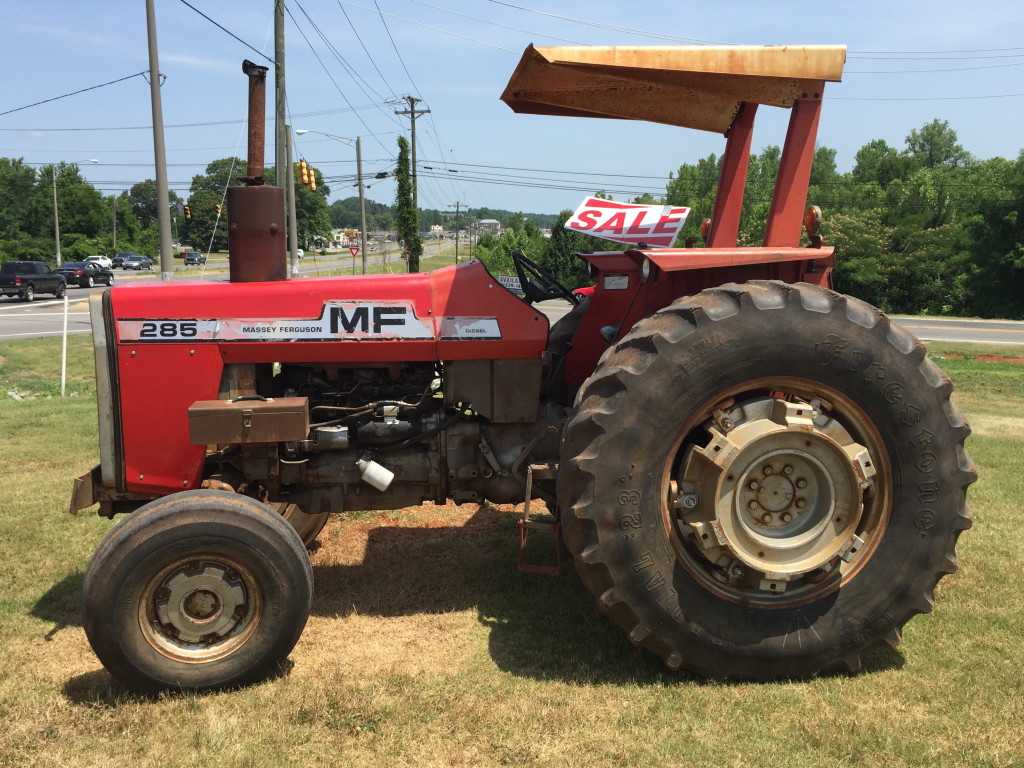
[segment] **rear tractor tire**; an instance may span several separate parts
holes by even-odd
[[[127,688],[145,694],[165,689],[206,690],[236,687],[255,682],[273,673],[286,658],[300,636],[310,610],[313,580],[310,562],[303,543],[291,525],[273,509],[250,498],[218,489],[182,492],[152,502],[123,518],[104,538],[90,562],[84,581],[83,623],[89,642],[106,669]]]
[[[915,614],[931,611],[936,582],[957,567],[955,544],[960,533],[971,526],[965,491],[977,474],[963,447],[970,428],[950,399],[951,383],[926,357],[923,345],[870,305],[813,285],[758,282],[723,286],[677,302],[640,322],[606,353],[577,396],[576,413],[563,434],[559,495],[566,541],[584,583],[631,640],[662,657],[668,666],[715,678],[757,679],[802,678],[825,672],[858,670],[864,652],[881,644],[897,645],[903,624]]]

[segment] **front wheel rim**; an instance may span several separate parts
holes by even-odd
[[[849,580],[870,558],[881,539],[891,507],[892,470],[882,439],[868,416],[848,398],[816,382],[792,379],[750,382],[733,389],[701,409],[685,425],[666,466],[664,518],[678,560],[708,589],[733,602],[781,608],[821,599]]]
[[[164,568],[148,581],[139,603],[138,620],[145,640],[157,651],[168,658],[185,663],[208,663],[230,655],[246,644],[258,627],[263,611],[262,592],[256,579],[248,569],[222,555],[208,555],[179,560]]]

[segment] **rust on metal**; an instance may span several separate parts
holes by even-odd
[[[802,99],[821,99],[824,82],[840,82],[846,55],[846,46],[824,46],[588,47],[527,47],[501,98],[516,112],[538,114],[643,120],[727,134],[743,102],[789,108]]]
[[[242,187],[228,187],[226,197],[229,214],[228,240],[229,244],[229,278],[231,282],[253,282],[283,280],[287,279],[287,259],[284,194],[283,188],[274,186],[260,186]]]
[[[247,176],[243,178],[247,187],[228,187],[226,197],[228,212],[229,264],[229,278],[231,282],[253,282],[286,280],[288,275],[287,260],[284,190],[280,187],[263,185],[265,138],[265,97],[267,69],[245,59],[242,69],[249,79]]]
[[[259,185],[263,183],[265,142],[265,100],[267,67],[260,66],[248,60],[243,60],[243,72],[249,77],[248,106],[248,132],[247,183],[251,185]]]

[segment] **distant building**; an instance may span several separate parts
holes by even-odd
[[[486,232],[496,236],[501,234],[501,225],[499,221],[495,219],[482,219],[477,224],[478,228],[478,232],[482,233]]]

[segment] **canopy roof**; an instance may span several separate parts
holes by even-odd
[[[556,47],[527,47],[501,98],[517,113],[642,120],[727,134],[742,101],[788,108],[800,99],[820,99],[825,81],[840,82],[846,55],[846,46]]]

